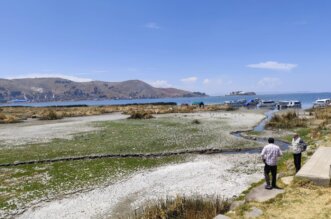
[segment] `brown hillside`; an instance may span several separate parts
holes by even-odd
[[[16,79],[10,80],[4,79],[0,79],[0,98],[3,102],[15,99],[26,99],[37,102],[48,101],[80,100],[101,99],[127,99],[154,98],[177,97],[183,97],[206,96],[203,93],[186,91],[173,88],[156,88],[140,80],[131,80],[120,82],[106,82],[102,81],[80,82],[76,82],[60,78],[28,78],[24,79]]]

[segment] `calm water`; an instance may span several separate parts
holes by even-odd
[[[203,97],[181,98],[171,98],[149,99],[141,99],[119,100],[98,100],[76,101],[53,102],[33,103],[19,103],[5,104],[1,104],[1,106],[33,106],[38,107],[42,106],[71,105],[75,105],[84,104],[93,106],[106,105],[118,105],[123,104],[142,103],[165,102],[175,102],[178,104],[186,103],[190,104],[195,101],[202,101],[206,104],[218,104],[228,100],[235,100],[244,99],[251,100],[249,99],[259,98],[265,100],[273,100],[277,101],[282,100],[298,100],[302,102],[302,107],[307,108],[312,107],[314,101],[319,98],[331,98],[331,93],[297,93],[293,94],[275,94],[267,95],[245,96],[217,96]]]

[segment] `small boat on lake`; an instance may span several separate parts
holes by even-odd
[[[248,108],[256,108],[259,103],[261,100],[258,98],[254,98],[256,99],[253,99],[246,101],[245,106]]]
[[[223,103],[232,107],[237,108],[245,106],[246,102],[247,102],[246,99],[242,99],[240,100],[236,100],[226,101]]]
[[[319,108],[324,107],[331,106],[331,99],[327,98],[328,99],[318,99],[314,102],[313,107],[314,108]]]
[[[261,100],[259,104],[258,105],[259,108],[261,108],[274,109],[275,108],[277,103],[275,101],[271,100]]]
[[[291,100],[289,101],[278,101],[277,105],[276,105],[278,110],[281,110],[290,108],[294,108],[298,109],[302,107],[302,105],[300,101],[296,100]]]

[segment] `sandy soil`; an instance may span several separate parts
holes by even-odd
[[[138,173],[120,182],[84,193],[76,194],[66,198],[45,203],[38,207],[30,209],[18,218],[35,218],[112,218],[123,212],[129,212],[144,205],[146,202],[168,197],[173,197],[179,194],[189,196],[193,195],[212,196],[221,196],[228,198],[238,195],[249,186],[252,182],[256,181],[262,177],[262,168],[259,160],[258,155],[237,154],[231,155],[220,155],[198,156],[192,161],[179,164],[160,167],[153,170]]]
[[[56,138],[61,138],[68,139],[72,138],[74,134],[93,131],[99,129],[93,125],[93,122],[115,120],[127,118],[127,115],[123,115],[119,113],[111,113],[113,114],[108,114],[96,116],[74,117],[70,118],[66,118],[61,120],[47,121],[42,121],[35,119],[31,119],[26,121],[22,123],[12,124],[0,124],[0,147],[7,146],[12,146],[33,143],[48,142]]]
[[[237,110],[239,111],[227,112],[206,112],[192,113],[170,114],[166,114],[156,115],[156,117],[167,117],[171,116],[178,117],[182,117],[194,119],[199,119],[207,121],[222,121],[222,120],[229,123],[229,128],[237,131],[238,130],[249,130],[256,125],[262,120],[266,117],[264,115],[262,111],[257,111]],[[230,130],[225,130],[228,131]]]

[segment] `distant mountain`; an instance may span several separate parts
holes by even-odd
[[[102,81],[80,82],[75,82],[70,80],[59,78],[26,78],[24,79],[16,79],[10,80],[4,79],[0,79],[0,100],[4,102],[12,100],[21,100],[25,99],[36,102],[55,101],[81,100],[110,99],[131,99],[154,98],[179,97],[189,97],[206,96],[206,94],[198,92],[191,92],[173,88],[156,88],[140,80],[131,80],[120,82],[106,82]]]

